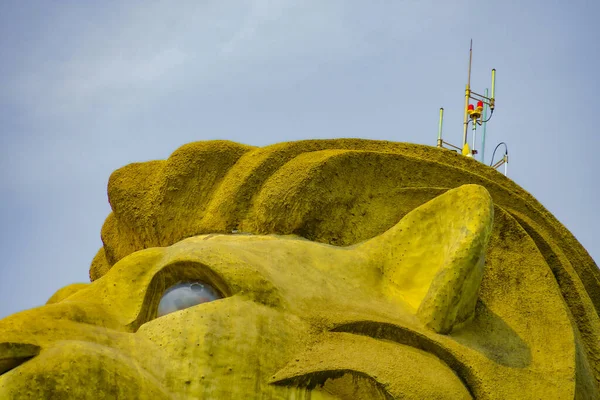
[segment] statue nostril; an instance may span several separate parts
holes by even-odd
[[[1,375],[17,367],[23,363],[39,354],[40,347],[35,345],[19,343],[6,343],[0,343],[0,375]]]

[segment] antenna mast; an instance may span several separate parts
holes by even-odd
[[[476,140],[476,134],[477,126],[483,126],[482,153],[481,163],[485,161],[483,158],[484,153],[485,137],[487,123],[493,115],[495,107],[495,76],[496,70],[492,69],[491,93],[488,98],[488,89],[485,89],[485,96],[471,91],[472,49],[472,38],[470,44],[469,55],[468,76],[465,93],[463,128],[462,146],[458,147],[446,142],[442,138],[442,131],[443,109],[440,109],[437,146],[443,149],[445,145],[457,150],[467,157],[474,157],[478,152],[475,148],[477,143]],[[469,149],[468,138],[468,126],[470,122],[472,124],[473,138],[473,149]],[[508,153],[506,149],[505,155],[501,161],[491,166],[497,168],[504,163],[508,164]],[[469,104],[470,99],[476,101],[476,108],[473,104]],[[490,112],[489,119],[487,116],[487,110],[489,108]],[[507,165],[505,165],[505,175],[507,170]]]

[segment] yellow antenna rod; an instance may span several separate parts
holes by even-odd
[[[491,94],[490,105],[490,109],[493,110],[495,106],[495,76],[496,70],[494,69],[492,69],[492,79]]]
[[[469,58],[468,79],[465,92],[464,120],[463,139],[463,148],[467,143],[468,119],[468,107],[470,95],[470,79],[471,75],[472,53],[472,38],[470,44]]]

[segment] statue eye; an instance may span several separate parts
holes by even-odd
[[[184,282],[173,285],[165,291],[160,301],[158,308],[157,316],[160,317],[170,313],[194,306],[203,303],[220,299],[222,296],[211,286],[205,283],[199,282]]]

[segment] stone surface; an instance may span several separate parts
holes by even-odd
[[[219,399],[382,399],[409,398],[548,399],[599,398],[600,360],[599,269],[574,237],[528,193],[488,166],[446,150],[402,143],[342,139],[283,143],[259,149],[224,141],[191,143],[178,149],[168,160],[127,165],[111,175],[108,190],[112,211],[101,230],[104,244],[91,263],[89,284],[72,284],[58,291],[44,306],[12,315],[0,322],[0,398],[110,399],[117,398],[179,399],[192,398]],[[167,289],[180,282],[204,282],[219,292],[222,298],[157,317],[158,304]]]

